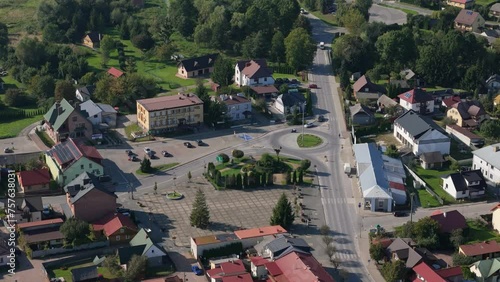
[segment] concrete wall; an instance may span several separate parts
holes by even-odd
[[[35,158],[38,159],[41,154],[44,152],[40,151],[34,151],[36,152],[22,153],[0,154],[0,165],[5,165],[20,164],[24,164],[31,160]],[[3,153],[3,149],[2,152]]]
[[[52,255],[78,251],[83,250],[85,250],[97,248],[101,248],[109,246],[109,242],[107,241],[98,241],[100,242],[95,242],[87,244],[84,244],[70,249],[64,248],[57,248],[45,250],[41,250],[33,251],[32,254],[32,258],[36,258],[44,256],[48,256]]]

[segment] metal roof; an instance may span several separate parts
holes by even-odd
[[[474,151],[472,153],[479,158],[483,160],[489,164],[493,165],[495,168],[500,169],[500,143],[495,143],[497,144],[490,145]]]
[[[385,176],[384,169],[384,163],[381,152],[378,149],[375,143],[365,143],[361,144],[355,144],[353,148],[355,155],[358,168],[359,181],[364,197],[371,196],[369,197],[384,198],[392,198],[387,190],[389,186],[389,184]]]

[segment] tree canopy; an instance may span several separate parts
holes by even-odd
[[[286,56],[286,60],[288,65],[296,70],[302,70],[309,66],[313,61],[316,49],[316,45],[309,34],[305,29],[301,28],[294,28],[290,33],[285,39]]]
[[[193,203],[193,207],[191,212],[190,219],[191,226],[203,229],[207,228],[209,226],[210,218],[209,210],[204,192],[200,188],[196,193],[195,200]]]
[[[294,215],[292,207],[285,194],[283,193],[280,197],[276,205],[273,209],[273,213],[270,220],[270,224],[273,225],[279,225],[285,228],[286,228],[290,227],[294,220]]]

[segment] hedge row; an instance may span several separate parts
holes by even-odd
[[[30,118],[38,115],[42,115],[46,113],[46,109],[29,110],[15,109],[3,109],[1,110],[0,111],[0,119],[5,120],[21,119],[26,118]]]

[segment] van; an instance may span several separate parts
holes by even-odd
[[[320,49],[322,49],[322,51],[325,47],[325,46],[324,42],[320,42],[320,46],[319,44]]]

